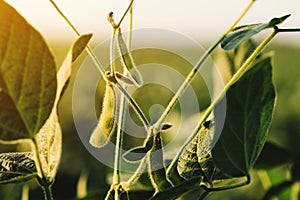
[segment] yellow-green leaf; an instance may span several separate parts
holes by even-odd
[[[62,141],[62,133],[57,112],[57,105],[62,94],[63,90],[65,87],[71,74],[71,65],[85,48],[92,35],[93,34],[86,34],[88,35],[83,35],[77,39],[68,53],[63,63],[58,72],[57,77],[58,85],[57,90],[56,97],[53,109],[49,117],[44,125],[36,136],[37,143],[39,150],[39,155],[42,163],[42,167],[45,174],[52,180],[55,176],[60,159],[61,155]]]
[[[14,140],[26,138],[32,138],[41,128],[51,113],[55,98],[57,85],[56,78],[56,69],[54,59],[46,43],[40,34],[20,15],[10,6],[3,1],[0,1],[0,91],[0,138],[4,140]]]

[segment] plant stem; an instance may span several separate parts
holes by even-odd
[[[167,116],[170,112],[171,110],[177,102],[179,97],[182,95],[186,88],[192,80],[202,65],[205,61],[216,48],[221,42],[234,28],[238,23],[251,7],[255,1],[256,0],[251,0],[251,1],[243,11],[240,15],[217,42],[207,51],[205,53],[199,60],[198,62],[189,74],[176,93],[171,100],[161,116],[155,124],[154,127],[156,129],[160,129],[161,125],[165,120]]]
[[[134,0],[131,0],[126,10],[123,14],[120,20],[117,25],[117,28],[120,27],[121,24],[128,12],[130,12],[131,9],[131,13],[132,12],[131,8],[132,10],[132,7]]]
[[[118,88],[126,98],[129,102],[129,103],[133,108],[135,112],[136,112],[144,126],[147,132],[149,131],[150,124],[148,120],[145,116],[143,112],[135,101],[130,95],[127,91],[127,90],[122,87],[118,81],[116,84],[116,85]]]
[[[246,180],[243,182],[227,186],[212,188],[207,188],[206,186],[202,185],[202,188],[206,191],[210,192],[221,191],[232,189],[240,187],[247,185],[251,182],[251,177],[252,176],[248,175],[246,176]]]
[[[118,87],[120,90],[125,96],[125,97],[133,107],[137,114],[140,118],[145,126],[149,126],[149,123],[145,117],[143,113],[135,101],[131,97],[125,89],[120,85],[118,85]],[[101,63],[96,56],[92,50],[88,45],[86,48],[86,49],[89,55],[91,56],[92,60],[96,66],[99,70],[102,76],[104,76],[105,70]],[[77,36],[81,36],[79,32],[72,24],[59,8],[53,0],[49,0],[57,11],[67,23],[76,34]],[[131,8],[134,1],[135,0],[131,0],[131,1],[127,9],[123,15],[117,26],[120,25],[123,20],[128,12]]]
[[[284,29],[278,28],[278,30],[276,31],[281,32],[300,32],[300,28],[288,28]]]
[[[143,172],[146,166],[146,162],[148,158],[146,158],[150,155],[146,154],[144,158],[141,161],[138,167],[135,172],[131,177],[126,183],[130,186],[136,182]]]
[[[114,49],[115,43],[115,39],[116,29],[113,29],[112,38],[111,37],[110,53],[110,67],[111,75],[114,76],[115,74],[115,63],[114,65],[115,59],[115,55],[114,57],[115,51],[115,47]]]
[[[86,47],[86,50],[91,57],[93,62],[94,62],[96,66],[99,70],[102,76],[104,75],[105,71],[104,67],[103,66],[96,56],[88,44]],[[49,0],[56,10],[61,16],[75,33],[78,37],[81,35],[79,32],[73,25],[70,21],[60,9],[53,0]]]
[[[115,156],[114,167],[113,184],[120,184],[120,179],[121,179],[120,175],[121,167],[120,162],[121,164],[121,159],[123,140],[123,133],[122,128],[123,130],[125,120],[124,116],[125,110],[126,107],[124,94],[122,92],[120,99],[120,103],[118,121],[117,131],[116,142]],[[132,27],[132,5],[130,6],[129,17],[129,24],[128,28],[129,34],[129,38],[127,44],[129,52],[130,50],[131,43]],[[126,85],[121,83],[120,85],[126,90]],[[116,30],[115,28],[113,31],[113,38],[115,38],[115,34]],[[125,77],[127,74],[127,70],[123,69]],[[112,45],[114,45],[114,42],[112,42]],[[119,193],[116,192],[117,196]],[[111,72],[114,74],[114,71]]]
[[[172,161],[167,171],[169,172],[174,166],[176,164],[177,160],[181,154],[187,144],[189,144],[197,134],[199,131],[202,125],[207,119],[208,117],[211,113],[216,105],[224,96],[228,90],[235,82],[239,80],[239,78],[243,75],[250,65],[261,52],[264,48],[275,36],[278,32],[276,28],[255,50],[247,59],[226,85],[216,98],[210,105],[206,110],[204,114],[193,133],[186,141],[176,156]]]
[[[32,146],[35,156],[35,163],[38,174],[38,180],[43,190],[45,200],[53,200],[53,197],[51,187],[51,183],[49,183],[48,179],[44,172],[42,167],[42,163],[39,155],[39,151],[37,142],[35,138],[31,138],[31,142]]]

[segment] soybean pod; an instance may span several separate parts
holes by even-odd
[[[92,133],[89,141],[92,146],[99,148],[103,146],[107,143],[115,125],[115,93],[113,87],[113,85],[109,82],[107,82],[104,95],[102,112],[101,112],[97,126]]]

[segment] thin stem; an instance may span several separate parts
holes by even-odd
[[[127,184],[130,186],[134,184],[136,182],[143,172],[146,166],[146,163],[148,154],[146,154],[144,158],[141,161],[138,167],[133,175],[126,183]]]
[[[114,65],[115,59],[115,55],[114,57],[115,51],[115,39],[116,29],[113,29],[111,41],[110,50],[110,67],[111,73],[114,77],[115,71],[115,63]]]
[[[284,29],[278,28],[278,30],[276,31],[281,32],[300,32],[300,28],[288,28]]]
[[[137,114],[139,116],[143,123],[145,127],[149,127],[150,125],[143,113],[140,109],[136,102],[133,100],[126,90],[122,86],[118,84],[118,87],[120,90],[125,96],[125,97],[133,107]],[[105,69],[104,68],[92,50],[88,45],[86,48],[86,49],[89,55],[91,56],[92,60],[97,67],[101,73],[101,74],[103,77],[105,73]],[[71,28],[76,34],[78,36],[80,36],[80,34],[77,30],[68,19],[61,11],[53,0],[49,0],[57,11],[63,18]],[[118,24],[120,25],[126,14],[130,9],[132,6],[134,0],[131,0],[131,1],[127,9],[123,15],[123,16],[119,22]]]
[[[204,200],[210,193],[210,191],[206,191],[206,189],[201,195],[199,198],[199,200]]]
[[[128,12],[131,10],[134,0],[131,0],[126,10],[123,14],[120,20],[116,26],[117,28],[120,27],[121,24]]]
[[[254,60],[261,52],[268,43],[274,38],[277,33],[278,33],[276,28],[255,50],[247,59],[226,85],[216,98],[210,105],[206,110],[204,114],[193,133],[186,141],[184,145],[183,145],[181,149],[173,160],[168,169],[168,173],[171,170],[176,163],[179,157],[187,144],[189,144],[197,134],[199,131],[202,125],[207,119],[208,117],[211,113],[216,105],[224,96],[228,90],[235,82],[239,80],[239,79],[245,72],[248,68],[249,66]]]
[[[99,70],[102,76],[104,75],[105,71],[105,70],[101,63],[96,56],[88,44],[86,47],[86,50],[91,57],[93,62],[94,62],[96,66]],[[79,32],[73,25],[70,21],[60,9],[53,0],[49,0],[56,10],[66,22],[79,38],[80,34],[81,35]]]
[[[38,172],[38,180],[43,190],[44,194],[45,200],[53,200],[53,197],[51,187],[51,183],[49,183],[48,179],[44,172],[42,167],[42,163],[39,155],[39,151],[37,142],[35,138],[32,138],[31,141],[33,149],[35,156],[35,162],[36,168]]]
[[[120,99],[120,103],[118,121],[117,131],[116,142],[115,156],[114,167],[113,184],[120,184],[121,177],[120,176],[121,167],[120,162],[121,164],[121,158],[123,142],[123,129],[125,121],[125,117],[124,116],[126,107],[124,94],[122,92]],[[128,39],[129,37],[127,44],[129,52],[130,50],[131,45],[132,25],[132,6],[130,6],[129,19],[129,23],[128,28],[129,34]],[[126,85],[121,83],[121,85],[126,91]],[[114,29],[113,32],[113,38],[115,38],[115,33],[116,29]],[[125,77],[127,74],[127,70],[123,70]],[[115,194],[118,196],[119,192]],[[114,45],[114,42],[112,42],[112,45]]]
[[[227,186],[213,188],[209,188],[203,185],[201,187],[205,190],[209,192],[211,192],[222,191],[236,188],[241,187],[247,185],[251,182],[251,177],[252,176],[248,175],[246,176],[246,180],[243,182]]]
[[[192,80],[202,65],[205,61],[216,48],[221,42],[234,28],[238,23],[251,7],[255,1],[256,0],[252,0],[243,11],[240,15],[219,40],[200,58],[198,62],[189,74],[169,103],[164,112],[155,124],[155,129],[160,129],[161,125],[165,120],[167,116],[178,100],[178,98],[182,95],[186,88]]]
[[[133,22],[133,8],[131,5],[129,12],[128,28],[129,33],[128,35],[127,42],[127,46],[129,50],[130,51],[132,43],[132,38]]]
[[[116,84],[116,85],[118,88],[126,98],[129,102],[129,103],[135,111],[139,117],[144,126],[144,127],[148,133],[150,125],[150,124],[148,120],[145,116],[143,112],[135,101],[130,95],[127,91],[127,90],[122,87],[118,81]]]

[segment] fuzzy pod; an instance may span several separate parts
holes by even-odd
[[[141,75],[137,69],[135,65],[132,57],[130,53],[122,36],[120,29],[118,31],[118,43],[120,51],[122,55],[122,60],[125,66],[134,82],[135,85],[139,87],[140,86],[144,83],[143,82]]]
[[[115,93],[112,84],[108,82],[106,86],[103,102],[103,106],[102,111],[99,118],[99,121],[91,136],[89,141],[92,146],[99,148],[103,146],[107,143],[112,132],[115,126]]]

